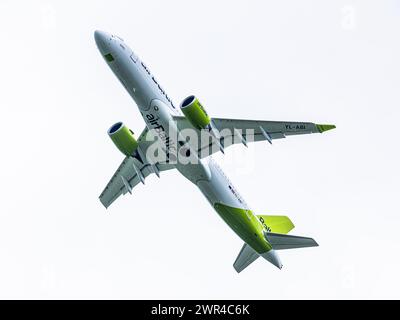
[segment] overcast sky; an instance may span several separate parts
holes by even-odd
[[[2,157],[0,171],[0,298],[188,298],[277,299],[286,298],[399,298],[400,274],[399,238],[400,216],[399,164],[400,6],[398,1],[82,1],[17,1],[1,0],[0,5],[0,106]],[[211,116],[253,119],[305,121],[337,124],[337,129],[322,135],[293,137],[275,142],[232,147],[216,158],[253,210],[260,214],[281,214],[289,216],[297,227],[290,233],[314,237],[321,246],[317,248],[281,251],[282,271],[260,258],[240,275],[235,272],[232,265],[243,243],[219,217],[196,187],[174,171],[162,172],[161,179],[150,177],[134,190],[134,195],[120,198],[106,211],[97,198],[123,158],[105,132],[115,122],[122,120],[137,134],[144,128],[144,122],[135,104],[104,62],[96,47],[93,36],[95,28],[118,34],[146,63],[176,105],[189,94],[196,94]]]

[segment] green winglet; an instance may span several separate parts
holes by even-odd
[[[335,125],[327,124],[316,124],[316,126],[319,132],[322,133],[329,130],[337,128],[336,127]]]

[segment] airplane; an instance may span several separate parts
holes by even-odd
[[[99,197],[102,204],[107,208],[121,195],[132,194],[134,187],[140,183],[144,184],[147,176],[154,174],[160,177],[160,172],[175,169],[191,182],[196,185],[221,218],[245,242],[232,267],[239,273],[261,256],[281,270],[282,264],[277,252],[279,250],[319,246],[313,238],[287,235],[295,226],[287,216],[267,215],[256,215],[251,209],[212,157],[215,152],[222,152],[231,145],[240,143],[246,146],[249,142],[264,141],[272,144],[273,140],[301,134],[321,133],[336,128],[335,125],[306,122],[274,121],[248,120],[210,117],[196,96],[192,95],[184,99],[178,109],[147,66],[129,46],[119,36],[96,30],[94,36],[97,47],[105,61],[136,103],[146,125],[138,140],[134,137],[133,132],[122,122],[114,123],[108,131],[109,137],[125,157],[121,164]],[[189,140],[187,132],[191,132]]]

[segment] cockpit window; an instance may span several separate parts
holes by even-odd
[[[108,53],[110,54],[106,54],[105,57],[108,62],[111,62],[115,60],[113,56],[111,55],[113,54]]]

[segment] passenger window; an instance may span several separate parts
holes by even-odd
[[[132,54],[130,56],[131,60],[136,63],[138,59],[138,57],[133,51]]]

